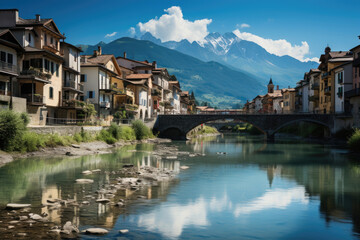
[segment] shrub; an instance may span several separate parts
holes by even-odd
[[[20,118],[23,120],[24,126],[25,127],[29,124],[30,120],[30,119],[27,113],[24,112],[20,114]]]
[[[351,136],[348,140],[348,146],[349,146],[351,150],[358,152],[360,152],[360,129],[355,129],[354,133]]]
[[[133,130],[134,128],[135,135],[137,140],[140,140],[153,137],[153,135],[150,129],[140,120],[135,120],[137,121],[133,121],[132,126]]]
[[[69,139],[65,137],[63,137],[57,134],[47,134],[49,135],[44,135],[45,141],[45,145],[49,147],[62,146],[66,146],[70,144]]]
[[[121,126],[120,129],[120,139],[127,140],[135,140],[136,138],[135,132],[134,129],[128,126]]]
[[[97,137],[97,140],[102,141],[103,141],[109,144],[113,144],[117,141],[108,131],[103,129],[103,131],[102,129]]]
[[[79,142],[77,143],[83,142],[83,139],[80,133],[75,133],[73,137],[74,141]]]
[[[3,110],[5,111],[0,111],[0,149],[9,151],[14,150],[17,141],[21,140],[22,135],[26,129],[26,125],[24,124],[24,120],[21,118],[19,114],[14,112],[10,110]]]
[[[40,147],[44,147],[45,145],[43,136],[33,132],[27,131],[23,134],[23,135],[20,143],[17,145],[16,150],[23,152],[30,152],[37,151]]]
[[[121,138],[121,131],[120,126],[116,125],[118,124],[112,123],[108,129],[107,131],[111,134],[111,136],[118,140]]]
[[[263,133],[257,128],[252,125],[247,125],[246,130],[250,135],[259,135]]]

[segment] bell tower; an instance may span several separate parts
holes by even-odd
[[[272,78],[270,78],[270,80],[268,84],[268,93],[274,93],[274,86],[272,80]]]

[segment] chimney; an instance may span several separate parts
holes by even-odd
[[[98,46],[98,55],[102,55],[102,50],[101,46]]]
[[[123,54],[124,59],[128,58],[127,57],[127,55],[125,51]]]
[[[40,22],[41,20],[40,14],[36,14],[35,17],[36,15],[36,22]]]
[[[153,61],[152,66],[155,68],[157,68],[157,62],[155,61]]]
[[[5,28],[16,27],[16,24],[19,19],[18,10],[16,9],[0,9],[0,28]]]
[[[98,52],[99,51],[95,50],[93,52],[93,57],[97,57],[98,56]]]
[[[276,88],[276,90],[279,90],[279,85],[277,85]]]

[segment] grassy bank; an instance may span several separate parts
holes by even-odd
[[[261,131],[252,125],[247,123],[242,123],[244,124],[234,126],[231,130],[232,132],[237,133],[245,133],[251,135],[259,135],[264,134]]]
[[[202,135],[213,134],[217,134],[219,133],[216,128],[205,125],[204,125],[197,130],[191,132],[188,136],[188,137],[192,138],[197,137]]]
[[[97,134],[90,134],[82,129],[81,132],[70,136],[63,136],[56,134],[39,134],[28,130],[27,125],[29,122],[29,117],[25,114],[19,114],[9,110],[4,111],[0,111],[0,150],[11,152],[15,151],[22,152],[33,152],[45,147],[67,146],[78,143],[95,141],[96,140],[105,142],[109,144],[113,144],[121,140],[129,141],[130,140],[141,140],[151,138],[155,138],[151,131],[141,120],[134,121],[131,126],[120,126],[113,124],[107,129],[102,130]]]

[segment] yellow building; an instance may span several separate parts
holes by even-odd
[[[330,47],[325,47],[325,54],[320,55],[320,64],[318,68],[321,72],[320,78],[319,101],[319,113],[335,113],[335,74],[332,70],[336,67],[352,60],[352,53],[349,51],[334,51],[332,52]]]
[[[289,88],[285,89],[282,89],[281,91],[283,99],[283,111],[281,111],[285,114],[288,114],[296,112],[295,111],[295,89],[293,88]]]

